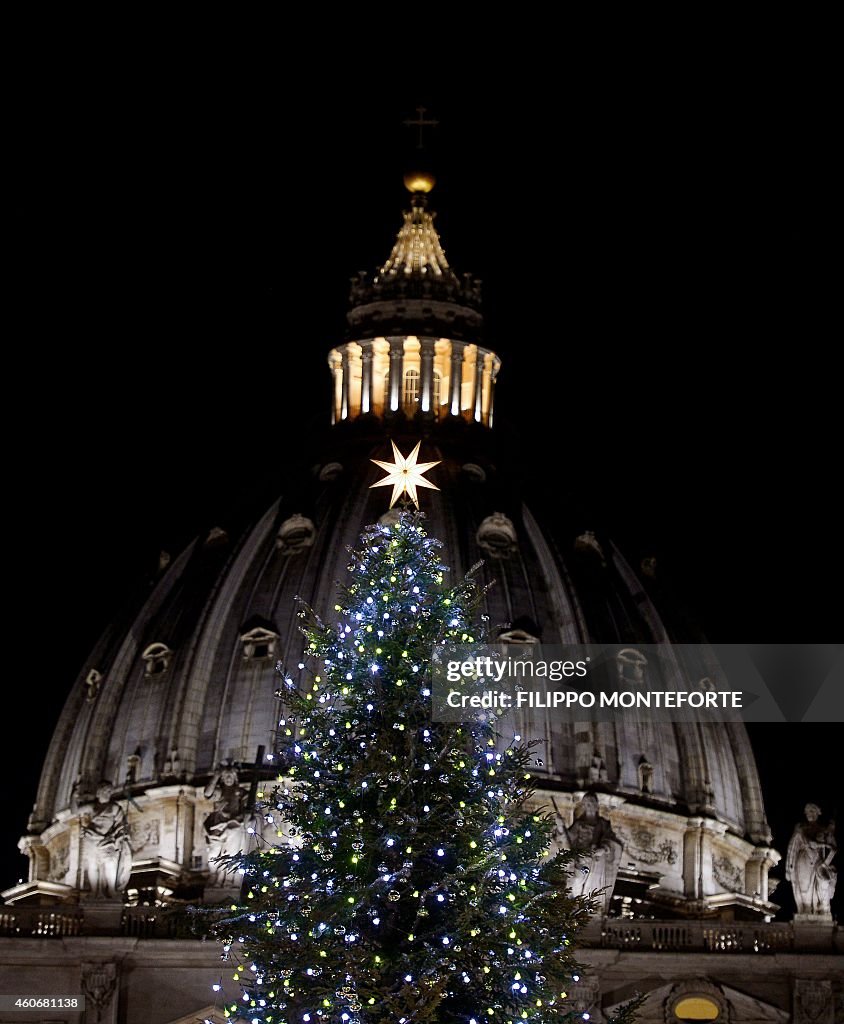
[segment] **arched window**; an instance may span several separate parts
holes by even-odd
[[[640,652],[634,649],[624,649],[616,653],[616,660],[619,685],[630,684],[644,684],[646,672],[648,664],[647,658]]]
[[[91,704],[96,700],[103,677],[101,673],[96,669],[91,668],[85,680],[86,692],[86,701]]]
[[[166,644],[156,642],[148,646],[142,653],[142,658],[145,664],[145,675],[152,676],[164,673],[168,669],[173,652]]]
[[[519,616],[498,634],[498,644],[523,645],[528,646],[541,643],[541,633],[536,623],[529,616]]]
[[[639,760],[638,769],[639,786],[642,793],[652,793],[654,768],[645,755],[642,755]]]
[[[684,995],[674,1003],[672,1008],[674,1020],[684,1023],[688,1022],[716,1022],[722,1019],[722,1008],[710,994],[689,993]]]
[[[441,402],[441,373],[437,370],[433,370],[432,393],[432,408],[435,414],[438,416]]]
[[[420,375],[418,370],[414,369],[407,369],[404,374],[403,403],[403,407],[406,414],[411,415],[415,413],[420,401]]]
[[[280,526],[276,540],[277,549],[284,555],[299,554],[313,545],[316,534],[316,529],[313,521],[297,512],[286,519]]]

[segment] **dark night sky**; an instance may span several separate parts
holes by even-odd
[[[220,80],[219,86],[163,76],[103,82],[89,70],[56,84],[34,79],[5,126],[14,181],[5,194],[16,310],[8,342],[22,364],[7,376],[7,399],[24,402],[7,434],[8,542],[17,555],[10,591],[18,621],[6,636],[20,667],[6,683],[7,730],[19,748],[3,824],[0,884],[12,884],[25,868],[13,850],[32,802],[39,765],[65,693],[110,612],[157,558],[248,500],[259,479],[282,479],[306,438],[327,417],[326,351],[341,337],[348,276],[383,261],[400,222],[402,165],[413,151],[400,121],[422,102],[442,121],[431,152],[440,180],[432,201],[451,264],[484,279],[489,343],[504,359],[497,400],[498,428],[519,439],[527,476],[553,450],[570,521],[610,532],[632,551],[653,553],[714,640],[797,642],[834,639],[840,627],[840,515],[825,492],[841,463],[835,380],[823,364],[833,264],[828,260],[831,173],[825,141],[790,82],[763,92],[754,82],[657,89],[644,82],[608,96],[486,89],[445,96],[398,90],[385,99],[340,98],[331,110],[303,100],[293,81]],[[753,735],[780,850],[807,798],[832,811],[841,801],[837,751],[844,725],[756,727]],[[532,501],[549,504],[535,483]]]

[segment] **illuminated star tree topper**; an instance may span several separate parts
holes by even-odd
[[[391,463],[373,459],[371,461],[387,472],[387,476],[371,485],[370,487],[393,486],[390,508],[394,506],[399,498],[406,494],[415,505],[419,507],[417,487],[425,487],[430,489],[439,490],[437,486],[425,478],[423,474],[439,464],[441,460],[424,463],[417,463],[421,442],[417,442],[412,452],[405,458],[401,453],[395,443],[391,441],[395,462]]]

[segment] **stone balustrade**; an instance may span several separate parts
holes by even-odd
[[[818,934],[812,934],[810,942],[804,940],[804,930],[790,922],[725,922],[702,920],[651,920],[604,917],[591,920],[580,937],[584,945],[592,948],[615,949],[629,952],[750,953],[762,954],[800,952],[818,948]],[[82,906],[10,906],[0,907],[0,938],[60,938],[96,934],[115,934],[141,939],[181,939],[197,937],[199,930],[195,917],[182,905],[167,907],[124,907],[119,915],[119,925],[107,928]],[[827,930],[829,951],[844,952],[844,931],[831,923]]]
[[[87,935],[119,935],[142,939],[175,939],[196,938],[195,921],[183,906],[165,907],[124,907],[114,919],[114,924],[110,926],[98,915],[87,913],[84,907],[10,906],[0,908],[0,938],[62,938]]]
[[[844,937],[840,929],[830,924],[825,938],[814,932],[810,935],[790,922],[731,922],[700,920],[628,920],[604,917],[601,922],[591,922],[584,937],[589,946],[618,950],[646,952],[657,951],[662,952],[757,953],[762,954],[799,952],[818,949],[819,941],[831,951],[844,951]]]

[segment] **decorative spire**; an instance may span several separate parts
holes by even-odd
[[[468,272],[459,278],[449,265],[434,223],[435,214],[429,210],[427,195],[436,183],[431,171],[418,166],[404,174],[404,185],[410,193],[410,209],[403,212],[403,222],[388,259],[372,276],[362,271],[351,281],[347,337],[351,341],[397,335],[435,337],[470,343],[479,343],[482,335],[481,282]]]
[[[380,270],[379,278],[401,275],[422,275],[440,278],[454,276],[449,266],[437,232],[434,226],[434,214],[427,210],[425,193],[433,186],[433,177],[416,174],[406,180],[406,185],[412,192],[411,210],[403,212],[404,221],[390,255]]]

